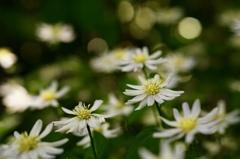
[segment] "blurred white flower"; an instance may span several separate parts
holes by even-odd
[[[227,26],[231,25],[234,21],[236,19],[240,17],[240,11],[238,10],[227,10],[223,12],[219,15],[219,18],[218,18],[221,25]]]
[[[25,88],[18,84],[14,83],[7,83],[0,86],[0,93],[3,97],[3,104],[7,107],[7,111],[11,113],[17,112],[21,112],[25,110],[30,107],[33,102],[33,96],[30,95]]]
[[[132,49],[128,48],[118,48],[109,52],[102,54],[101,55],[97,57],[92,59],[90,62],[91,67],[96,71],[101,72],[110,73],[119,70],[120,61],[127,59],[129,55],[132,51]]]
[[[192,142],[196,133],[209,134],[215,133],[216,129],[215,127],[219,120],[212,121],[218,112],[218,108],[215,108],[209,113],[203,117],[199,117],[201,110],[200,106],[200,102],[197,98],[193,104],[193,107],[191,111],[187,102],[182,104],[183,114],[183,115],[180,114],[178,110],[174,108],[173,110],[173,114],[176,121],[170,121],[162,117],[160,117],[164,123],[175,128],[165,129],[159,132],[154,133],[152,137],[159,138],[167,138],[171,137],[173,140],[176,139],[183,138],[181,137],[186,136],[185,138],[185,142],[189,144],[190,143]]]
[[[172,53],[167,55],[167,63],[166,61],[165,65],[169,71],[172,71],[177,73],[182,72],[186,72],[193,68],[195,66],[196,62],[193,58],[182,54],[183,53],[175,52],[177,53]]]
[[[174,8],[162,8],[160,9],[156,12],[157,16],[157,22],[161,24],[165,24],[167,25],[176,23],[181,17],[182,19],[183,13],[183,12],[181,8],[177,8],[178,7]]]
[[[114,138],[118,136],[121,131],[120,127],[113,129],[109,129],[110,126],[109,123],[105,122],[105,123],[100,124],[100,127],[92,129],[91,131],[96,131],[102,134],[104,137],[109,138]],[[83,138],[78,143],[77,141],[77,145],[82,146],[85,148],[89,147],[90,145],[90,140],[91,142],[89,135],[87,134],[85,134]],[[93,135],[95,134],[93,133],[92,133]]]
[[[115,95],[111,93],[111,94],[108,95],[108,104],[103,105],[102,110],[105,110],[107,114],[119,114],[119,115],[121,114],[127,116],[133,111],[134,107],[133,105],[124,105],[126,104],[122,101],[118,99],[117,98]]]
[[[111,117],[112,116],[116,114],[114,114],[104,115],[92,113],[93,111],[97,110],[102,103],[104,101],[100,100],[96,100],[93,105],[93,106],[83,104],[85,103],[79,102],[79,103],[72,111],[65,108],[62,108],[65,113],[70,114],[76,116],[67,120],[53,122],[55,126],[61,127],[57,130],[56,131],[58,132],[67,131],[67,133],[72,132],[76,132],[80,134],[85,134],[86,127],[88,126],[91,128],[97,128],[99,127],[101,123],[105,122],[105,118]]]
[[[240,36],[240,19],[235,19],[231,25],[230,26],[231,30],[236,34],[234,35]]]
[[[42,23],[38,25],[36,31],[36,36],[42,41],[47,42],[51,44],[55,44],[61,42],[68,43],[74,40],[75,38],[74,32],[72,27],[71,25],[59,23],[51,25],[51,24]]]
[[[162,52],[160,51],[158,51],[156,52],[151,55],[149,55],[149,51],[148,51],[147,47],[143,47],[142,49],[137,48],[131,53],[127,59],[120,61],[120,69],[124,72],[128,72],[132,71],[137,72],[142,70],[144,66],[151,70],[155,70],[157,69],[156,65],[166,62],[166,59],[163,58],[159,58]]]
[[[240,115],[239,117],[240,112],[239,110],[235,110],[229,113],[226,113],[226,109],[225,102],[223,100],[219,100],[217,105],[218,109],[218,112],[214,118],[214,120],[219,120],[219,119],[221,120],[217,123],[216,128],[217,126],[217,130],[220,134],[224,134],[226,129],[229,125],[236,124],[238,122],[240,122]]]
[[[59,105],[58,101],[56,100],[62,97],[69,91],[69,87],[66,86],[61,89],[58,91],[57,92],[58,83],[55,81],[53,81],[49,87],[45,89],[40,90],[40,94],[39,95],[34,97],[34,102],[32,104],[34,109],[35,108],[41,109],[48,106],[53,106],[55,107]]]
[[[170,141],[161,141],[159,155],[156,155],[151,152],[145,148],[140,148],[140,150],[138,152],[140,156],[141,159],[184,159],[185,155],[186,146],[182,143],[176,143],[173,148],[171,146],[169,142]]]
[[[142,108],[147,105],[151,107],[154,103],[155,102],[162,104],[164,101],[165,100],[171,100],[178,96],[179,96],[185,91],[175,91],[165,88],[169,83],[173,75],[174,74],[170,74],[165,81],[163,81],[161,80],[159,75],[157,73],[154,77],[154,78],[147,79],[147,80],[140,76],[139,77],[140,83],[141,81],[141,85],[135,85],[127,84],[127,86],[136,90],[132,90],[126,89],[124,93],[125,94],[129,96],[135,96],[135,97],[125,103],[127,104],[131,104],[135,103],[140,102],[139,106],[134,110],[138,110]]]
[[[17,60],[17,58],[15,54],[11,52],[8,48],[0,48],[0,65],[4,68],[6,69],[7,68],[11,67]]]
[[[21,133],[23,134],[19,134],[16,130],[14,133],[14,140],[8,144],[8,146],[4,151],[5,156],[9,159],[36,159],[40,158],[49,159],[56,157],[54,156],[63,153],[63,149],[59,148],[55,148],[67,142],[68,140],[69,139],[64,139],[54,142],[43,142],[42,139],[46,136],[52,131],[53,125],[52,123],[48,125],[42,133],[40,133],[40,132],[42,128],[42,121],[38,120],[34,125],[29,134],[26,132]]]

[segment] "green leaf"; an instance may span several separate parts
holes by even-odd
[[[126,157],[127,155],[126,159],[133,159],[138,158],[138,151],[140,147],[145,147],[149,149],[152,149],[152,151],[157,151],[160,149],[155,145],[159,145],[159,140],[155,138],[153,138],[153,133],[157,131],[156,127],[148,127],[144,129],[134,138],[134,139],[128,151]]]

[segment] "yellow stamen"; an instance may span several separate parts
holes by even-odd
[[[196,120],[193,118],[189,118],[187,119],[182,119],[182,120],[180,124],[180,128],[186,133],[190,132],[192,130],[196,127]]]
[[[149,79],[151,80],[148,80],[146,85],[144,85],[145,91],[145,93],[149,96],[150,95],[154,95],[160,92],[161,87],[159,85],[154,79]]]
[[[35,138],[37,137],[29,137],[27,133],[28,132],[25,132],[21,134],[22,138],[20,141],[16,141],[16,144],[20,145],[19,146],[19,151],[22,152],[31,150],[36,148],[39,141]]]
[[[143,54],[138,54],[133,57],[135,58],[133,58],[136,63],[144,63],[147,59],[147,57]]]
[[[44,91],[40,93],[42,94],[41,95],[44,100],[46,100],[46,101],[55,99],[56,94],[54,93],[56,92],[50,91]]]

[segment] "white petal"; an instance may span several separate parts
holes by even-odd
[[[182,120],[182,118],[178,110],[174,108],[173,110],[173,114],[176,121],[179,121],[181,118]]]
[[[216,115],[218,112],[218,108],[214,108],[212,111],[203,117],[198,119],[198,122],[201,123],[207,123],[211,121]]]
[[[142,78],[144,77],[138,76],[139,79],[142,84],[145,84],[146,83],[146,79]]]
[[[141,101],[139,105],[135,110],[139,110],[143,108],[145,105],[146,107],[147,101],[147,99],[145,99]]]
[[[156,159],[158,156],[155,155],[146,149],[144,148],[140,148],[138,152],[140,156],[141,159]]]
[[[42,126],[42,120],[38,119],[40,120],[37,120],[37,121],[34,125],[30,132],[29,136],[38,136],[41,130]]]
[[[60,146],[66,143],[68,140],[66,137],[65,139],[64,139],[57,141],[48,143],[49,145],[50,143],[50,145],[55,147]]]
[[[162,117],[160,117],[163,121],[165,123],[173,127],[177,127],[177,125],[178,125],[176,121],[170,121]]]
[[[188,103],[184,102],[182,105],[183,113],[185,118],[188,118],[190,115],[190,111]]]
[[[141,85],[137,85],[127,84],[128,87],[139,90],[140,89],[142,89],[142,86]]]
[[[164,87],[170,83],[172,79],[173,75],[174,74],[170,73],[167,78],[160,86],[160,87]]]
[[[53,123],[52,123],[48,124],[48,125],[43,132],[42,132],[38,138],[41,139],[48,135],[52,130],[53,126]]]
[[[192,109],[191,114],[193,117],[198,117],[200,113],[201,109],[200,108],[200,100],[198,99],[194,101]]]
[[[172,129],[167,129],[160,132],[153,133],[153,137],[156,138],[162,138],[171,137],[181,132],[182,131],[178,128],[174,128]]]
[[[154,104],[154,100],[155,101],[153,96],[149,96],[147,99],[147,104],[148,106],[152,106]]]
[[[75,115],[73,112],[73,111],[70,110],[63,107],[62,108],[62,109],[65,113]]]
[[[93,117],[89,117],[91,118],[87,121],[88,125],[92,128],[96,128],[99,127],[100,123],[98,119],[99,118]]]
[[[94,111],[99,108],[99,106],[104,102],[101,100],[95,100],[94,104],[93,105],[90,110],[93,111]]]
[[[59,98],[63,96],[69,91],[69,87],[63,87],[62,89],[57,92],[56,97]]]
[[[187,134],[186,133],[185,142],[189,144],[193,141],[195,133],[195,131],[193,131],[191,132]]]

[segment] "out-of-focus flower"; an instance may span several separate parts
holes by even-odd
[[[74,40],[75,38],[74,32],[72,27],[71,25],[59,23],[51,25],[51,24],[42,23],[37,26],[36,35],[41,41],[47,42],[51,44],[55,44],[61,42],[68,43]]]
[[[108,96],[109,102],[108,100],[108,104],[104,105],[102,108],[102,110],[105,110],[107,114],[119,114],[126,115],[126,116],[130,114],[133,111],[134,107],[133,105],[124,105],[126,104],[122,101],[118,99],[117,98],[114,94],[109,94]]]
[[[162,8],[160,9],[156,12],[157,16],[157,21],[158,23],[167,25],[176,23],[183,15],[183,12],[181,8]]]
[[[167,62],[165,63],[167,68],[169,71],[173,71],[177,73],[180,72],[186,72],[193,68],[194,67],[196,63],[194,59],[191,57],[187,57],[189,56],[184,55],[181,53],[177,52],[177,53],[168,54],[167,57]]]
[[[69,87],[66,86],[61,89],[58,91],[57,92],[58,83],[55,81],[51,83],[51,84],[48,88],[40,90],[40,94],[39,95],[34,97],[33,108],[36,108],[41,109],[48,106],[53,106],[55,107],[59,105],[57,99],[61,98],[62,97],[69,91]]]
[[[20,85],[19,85],[15,83],[7,83],[0,86],[0,93],[3,97],[3,104],[7,107],[7,111],[11,113],[24,111],[25,110],[30,107],[33,101],[33,96],[30,95],[25,88]]]
[[[225,102],[223,100],[219,100],[217,105],[218,109],[218,112],[214,118],[214,120],[219,120],[219,119],[221,120],[217,123],[216,128],[217,126],[217,130],[220,134],[224,134],[226,129],[229,125],[236,124],[234,123],[240,122],[240,118],[239,114],[240,114],[239,110],[235,110],[229,113],[226,113],[226,109]]]
[[[240,17],[240,11],[238,10],[228,10],[226,11],[225,11],[219,15],[219,21],[221,25],[223,25],[227,26],[231,25],[234,21],[235,20]]]
[[[53,122],[55,126],[61,127],[56,131],[58,132],[67,131],[67,133],[72,132],[76,132],[80,134],[84,134],[86,127],[88,126],[92,128],[97,128],[99,127],[101,123],[105,122],[105,118],[107,118],[112,116],[116,114],[112,114],[106,115],[91,113],[96,110],[97,110],[102,103],[104,101],[100,100],[96,100],[93,105],[93,106],[83,104],[85,103],[79,102],[79,103],[72,111],[65,108],[62,108],[65,113],[70,114],[76,116],[67,120]]]
[[[187,102],[182,104],[183,114],[181,116],[178,110],[174,108],[173,110],[173,114],[176,121],[170,121],[162,117],[160,117],[164,123],[165,122],[168,125],[174,127],[174,128],[169,129],[165,129],[159,132],[154,133],[153,136],[157,138],[167,138],[172,137],[172,139],[178,139],[184,137],[182,136],[186,136],[185,138],[185,142],[189,144],[190,143],[192,142],[196,133],[209,134],[215,133],[216,129],[215,127],[219,120],[212,121],[218,112],[218,108],[215,108],[209,113],[203,117],[199,117],[201,110],[200,106],[200,102],[197,98],[193,104],[193,107],[191,111]]]
[[[52,131],[53,125],[52,123],[48,125],[42,133],[40,133],[40,132],[42,128],[42,121],[38,120],[34,125],[29,134],[26,131],[21,134],[16,131],[14,133],[14,140],[8,144],[8,148],[4,150],[4,152],[5,156],[9,159],[35,159],[42,158],[47,159],[54,158],[56,154],[57,155],[62,153],[63,149],[59,148],[55,148],[59,146],[60,146],[68,141],[68,139],[64,139],[54,142],[43,142],[42,139],[46,136]]]
[[[7,68],[11,67],[17,60],[17,58],[15,54],[11,52],[8,48],[0,48],[0,65],[4,68],[6,69]]]
[[[92,129],[92,131],[96,131],[100,133],[107,138],[113,138],[117,137],[117,134],[118,136],[121,130],[120,128],[110,129],[108,128],[110,127],[109,123],[104,122],[106,123],[100,124],[100,127]],[[77,144],[77,145],[82,146],[85,148],[86,148],[90,146],[90,138],[88,134],[86,134]]]
[[[120,62],[121,68],[121,70],[124,72],[128,72],[133,71],[135,72],[140,71],[144,68],[142,67],[146,67],[151,70],[155,70],[157,69],[156,65],[161,64],[167,61],[163,58],[159,58],[162,52],[160,51],[158,51],[154,53],[151,55],[149,55],[149,51],[148,51],[147,47],[143,47],[142,49],[137,48],[133,53],[129,55],[129,58]]]
[[[140,157],[140,158],[145,159],[184,159],[185,155],[186,146],[182,143],[176,143],[174,146],[174,148],[172,148],[169,142],[170,141],[161,141],[160,148],[160,150],[159,155],[156,155],[151,152],[145,148],[141,148],[138,153],[139,153]]]
[[[126,49],[120,48],[116,49],[115,49],[107,53],[105,53],[91,60],[90,63],[91,66],[95,71],[109,73],[119,70],[119,67],[120,61],[127,59],[132,50],[133,49],[124,48]]]
[[[142,108],[146,105],[151,106],[156,102],[161,104],[166,100],[171,100],[178,96],[179,96],[185,91],[175,91],[165,88],[169,83],[172,77],[172,74],[169,75],[165,81],[163,81],[161,80],[159,75],[157,73],[154,77],[154,78],[147,79],[147,80],[140,76],[139,75],[139,79],[141,83],[141,85],[135,85],[127,84],[127,86],[136,90],[132,90],[126,89],[124,93],[125,94],[131,96],[135,96],[133,99],[129,100],[128,101],[126,104],[131,104],[135,103],[140,102],[139,106],[134,110],[138,110]]]
[[[232,23],[230,27],[231,29],[235,34],[235,35],[240,36],[240,19],[235,19],[233,23]]]

